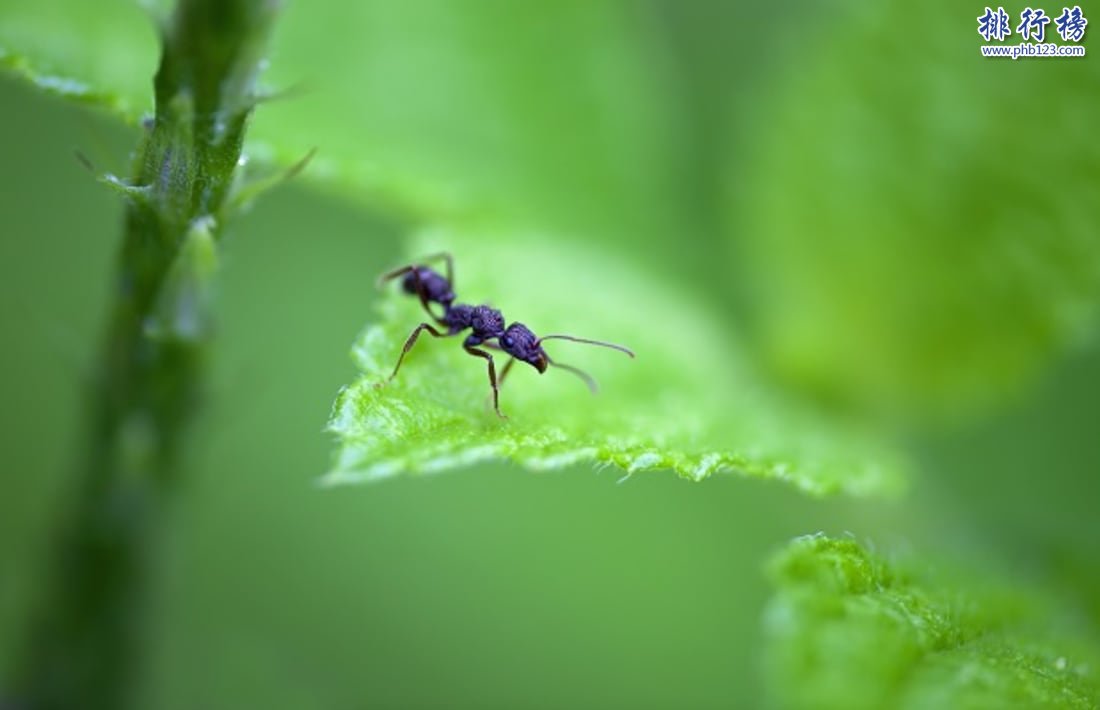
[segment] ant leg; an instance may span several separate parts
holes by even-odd
[[[447,337],[448,334],[442,333],[427,323],[422,323],[414,329],[406,340],[401,353],[393,371],[386,381],[377,386],[381,386],[390,382],[395,378],[402,363],[404,358],[415,344],[421,332],[426,330],[434,337]]]
[[[489,352],[470,346],[464,346],[464,348],[469,354],[486,359],[488,362],[488,374],[493,393],[493,403],[496,414],[503,419],[508,419],[499,409],[499,388],[493,357]]]
[[[376,282],[376,287],[381,288],[386,282],[404,275],[417,269],[417,265],[407,265],[383,274],[379,276]]]
[[[511,365],[515,364],[516,360],[515,358],[508,358],[508,361],[504,363],[504,368],[500,369],[500,375],[496,380],[496,387],[504,387],[504,380],[508,375],[508,371],[511,370]],[[499,346],[494,342],[483,342],[481,346],[504,353],[504,348]]]
[[[502,387],[507,376],[515,361],[516,361],[514,357],[511,357],[507,362],[503,368],[497,381],[498,387]]]
[[[444,251],[445,252],[440,252],[424,257],[424,261],[428,261],[443,260],[446,265],[446,279],[454,289],[454,268],[452,255],[448,252]]]
[[[415,270],[421,266],[423,266],[423,262],[443,260],[446,266],[446,280],[454,286],[454,268],[452,255],[448,252],[439,252],[425,257],[418,263],[407,265],[381,275],[377,281],[379,286],[385,282],[398,277]]]

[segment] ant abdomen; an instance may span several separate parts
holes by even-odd
[[[418,295],[422,293],[428,301],[447,306],[451,304],[455,298],[451,283],[448,279],[426,266],[418,266],[406,273],[402,280],[402,287],[405,292],[411,295]]]

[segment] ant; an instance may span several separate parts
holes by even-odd
[[[541,375],[551,365],[571,372],[583,380],[594,394],[597,390],[595,379],[580,369],[551,360],[542,347],[542,342],[552,339],[561,339],[615,349],[633,358],[635,354],[628,348],[611,343],[558,334],[538,337],[522,323],[514,322],[507,327],[502,312],[487,305],[456,304],[453,258],[448,252],[441,252],[424,258],[423,262],[444,260],[446,267],[446,277],[422,263],[414,263],[383,274],[378,280],[379,288],[392,279],[401,278],[401,286],[406,293],[417,296],[426,312],[437,324],[447,329],[443,333],[428,322],[421,323],[408,336],[392,373],[379,387],[395,379],[405,357],[415,344],[420,334],[425,331],[436,338],[455,336],[468,329],[472,331],[463,342],[463,348],[468,354],[487,360],[489,381],[492,389],[494,411],[500,418],[507,418],[499,409],[499,390],[516,359],[531,364]],[[498,379],[492,354],[483,348],[502,351],[510,356]],[[442,307],[441,315],[433,309],[433,305]]]

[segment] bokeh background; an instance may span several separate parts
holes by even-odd
[[[1046,591],[1087,631],[1099,625],[1100,354],[1093,336],[1100,279],[1095,122],[1100,106],[1095,59],[1000,62],[979,57],[974,8],[844,4],[568,3],[542,11],[489,3],[466,6],[382,3],[289,5],[273,45],[270,83],[302,90],[259,110],[256,154],[289,157],[320,147],[312,174],[280,188],[233,222],[224,252],[209,400],[188,452],[186,480],[165,514],[145,666],[136,689],[142,707],[752,707],[768,700],[761,615],[769,590],[761,568],[791,536],[825,529]],[[918,462],[911,492],[900,501],[813,500],[779,485],[722,477],[696,485],[658,473],[629,479],[583,467],[535,476],[501,465],[355,488],[319,489],[331,448],[323,429],[335,391],[354,376],[347,347],[371,314],[374,275],[404,258],[402,242],[427,213],[435,221],[537,228],[550,238],[592,243],[714,305],[773,382],[843,416],[862,417],[896,440]],[[0,668],[12,667],[56,516],[73,487],[81,428],[80,395],[96,353],[120,231],[121,204],[72,158],[78,148],[105,169],[122,173],[138,132],[113,118],[48,96],[9,76],[0,81],[0,215],[0,308],[3,474],[0,478]],[[0,4],[9,44],[48,35],[59,59],[99,57],[101,76],[151,76],[156,47],[139,11],[110,4],[127,22],[85,25],[68,10],[35,15],[14,0]]]

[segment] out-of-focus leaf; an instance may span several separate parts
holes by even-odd
[[[769,687],[782,708],[1006,708],[1010,707],[1095,708],[1100,696],[1096,650],[1075,639],[1053,639],[1044,631],[1034,633],[1030,619],[1039,613],[1036,602],[1002,590],[988,589],[967,594],[928,589],[853,541],[814,536],[797,539],[772,562],[771,573],[778,590],[767,611]]]
[[[683,181],[665,165],[673,151],[669,115],[675,108],[662,92],[661,56],[650,46],[652,17],[636,5],[578,0],[548,4],[533,13],[527,5],[494,1],[458,4],[445,2],[407,3],[372,0],[350,3],[285,2],[273,42],[267,83],[276,95],[258,111],[248,134],[251,157],[290,165],[314,147],[319,151],[307,174],[364,204],[395,209],[411,216],[525,225],[567,234],[596,232],[621,238],[674,233],[676,201],[668,199]],[[165,10],[147,11],[126,0],[102,2],[9,0],[0,13],[0,57],[22,75],[70,96],[105,104],[131,119],[151,109],[151,78],[156,67],[155,16]]]
[[[677,188],[677,177],[660,168],[668,153],[668,108],[647,22],[653,21],[639,5],[571,0],[541,5],[535,13],[527,5],[496,1],[457,4],[449,2],[405,3],[376,0],[327,6],[303,2],[289,3],[275,38],[271,78],[276,85],[302,88],[292,99],[270,103],[255,121],[254,135],[296,156],[314,145],[321,148],[311,174],[331,170],[355,190],[354,197],[411,201],[421,214],[500,219],[568,233],[593,230],[622,235],[668,228],[668,195]]]
[[[738,256],[765,354],[782,374],[831,398],[902,416],[952,413],[989,404],[1015,391],[1054,354],[1094,330],[1100,293],[1100,170],[1100,148],[1092,135],[1100,107],[1100,64],[1090,59],[997,60],[981,58],[973,7],[849,2],[830,8],[829,14],[790,44],[789,68],[754,106],[757,119],[731,165],[731,222],[738,237]]]
[[[723,471],[786,481],[814,495],[840,491],[853,494],[889,493],[899,488],[901,464],[893,453],[833,422],[827,423],[761,387],[711,310],[626,264],[591,251],[522,237],[500,242],[451,233],[434,235],[417,253],[425,254],[444,246],[456,255],[456,287],[461,302],[494,304],[510,321],[522,321],[537,334],[564,333],[621,343],[637,351],[636,360],[610,350],[558,340],[545,343],[551,358],[591,371],[603,387],[593,398],[579,379],[552,366],[541,378],[529,365],[518,363],[501,391],[501,409],[511,418],[502,422],[493,414],[485,362],[463,353],[461,338],[434,339],[425,334],[408,356],[395,381],[382,389],[375,386],[391,372],[407,334],[425,318],[416,299],[397,292],[385,298],[380,313],[355,344],[354,356],[364,374],[338,396],[330,424],[340,447],[327,483],[356,482],[407,473],[424,473],[459,467],[485,459],[507,459],[532,470],[555,468],[582,461],[612,465],[628,474],[653,469],[673,469],[682,476],[697,480]]]
[[[152,110],[152,78],[157,66],[158,50],[156,25],[150,14],[135,2],[120,0],[87,3],[74,0],[39,2],[32,0],[6,0],[0,11],[0,66],[33,83],[44,91],[105,108],[127,120],[136,120],[141,114]]]

